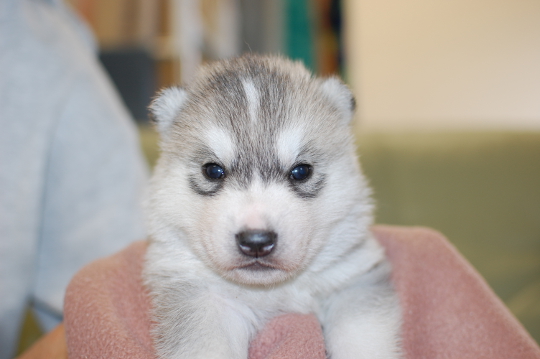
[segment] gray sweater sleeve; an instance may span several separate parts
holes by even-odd
[[[23,312],[28,302],[34,304],[43,325],[48,329],[61,319],[64,291],[71,277],[83,265],[97,258],[113,253],[131,242],[145,237],[141,208],[141,200],[147,177],[147,170],[139,148],[136,129],[88,44],[74,25],[73,19],[60,2],[48,1],[7,0],[0,3],[0,294],[0,359],[10,358],[16,344]]]

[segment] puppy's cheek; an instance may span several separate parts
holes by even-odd
[[[321,199],[316,199],[304,205],[302,215],[298,217],[303,220],[298,223],[292,223],[293,226],[294,236],[291,240],[291,252],[295,254],[298,259],[302,261],[302,267],[305,268],[321,250],[327,242],[329,232],[334,222],[327,216],[322,215],[320,209],[327,204]]]
[[[292,203],[289,207],[291,213],[284,212],[276,221],[277,225],[273,225],[278,229],[278,249],[275,254],[276,260],[291,271],[296,271],[306,266],[308,260],[313,250],[311,241],[313,234],[312,216],[308,207],[301,203]]]
[[[166,228],[176,233],[178,238],[178,231],[183,230],[190,227],[190,223],[196,220],[193,209],[188,209],[184,204],[187,200],[186,199],[189,194],[180,187],[180,188],[171,180],[169,181],[163,180],[164,184],[158,189],[154,191],[150,200],[147,204],[149,214],[150,226],[153,230],[158,232]],[[151,233],[155,235],[157,233]]]
[[[230,210],[224,205],[223,200],[217,199],[205,205],[199,222],[199,233],[197,243],[200,253],[198,253],[201,257],[207,259],[212,267],[220,272],[230,267],[234,264],[236,251],[233,224],[231,218]]]

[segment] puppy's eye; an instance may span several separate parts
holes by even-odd
[[[225,176],[225,170],[220,166],[214,163],[208,163],[210,164],[205,164],[203,167],[203,173],[207,178],[212,179],[223,179]]]
[[[311,176],[312,170],[312,166],[305,164],[301,164],[292,169],[290,173],[290,177],[292,180],[299,181],[305,180]]]

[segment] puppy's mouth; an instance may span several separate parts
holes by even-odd
[[[279,269],[275,266],[268,263],[262,262],[258,260],[245,264],[237,267],[235,268],[237,269],[246,270],[259,272],[276,270]]]
[[[275,270],[279,270],[278,266],[272,263],[258,259],[245,263],[243,263],[235,267],[237,268],[234,269],[239,269],[248,271],[257,272],[265,272]]]
[[[288,280],[293,273],[284,268],[282,264],[278,262],[273,262],[269,260],[251,259],[236,264],[227,274],[232,280],[244,285],[255,286],[263,286],[275,285],[278,283]]]

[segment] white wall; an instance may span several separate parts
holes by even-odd
[[[376,131],[397,130],[488,129],[540,130],[540,0],[345,0],[346,41],[349,78],[359,104],[358,119],[363,129]]]

